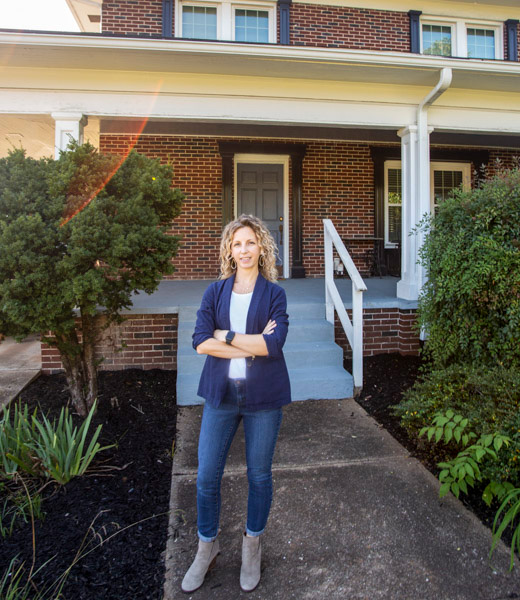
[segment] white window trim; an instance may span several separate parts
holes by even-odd
[[[450,162],[430,161],[430,211],[433,213],[435,205],[434,200],[434,170],[455,171],[462,171],[462,185],[464,190],[469,190],[471,187],[471,163]],[[402,165],[400,160],[389,160],[384,162],[384,245],[385,249],[390,249],[397,248],[397,244],[393,243],[389,241],[389,225],[388,212],[389,208],[388,197],[388,169],[402,169]],[[401,198],[401,208],[402,206],[402,196]]]
[[[450,26],[452,39],[452,57],[467,58],[467,29],[470,28],[493,30],[495,42],[495,59],[485,59],[472,57],[471,60],[500,60],[504,58],[503,47],[504,43],[503,34],[503,23],[495,21],[479,20],[433,16],[420,17],[420,47],[421,55],[423,52],[423,39],[422,26],[427,25]]]
[[[217,41],[235,41],[235,9],[240,9],[266,11],[269,13],[269,36],[268,43],[276,43],[277,21],[277,5],[276,0],[233,0],[216,0],[212,1],[196,0],[175,0],[175,36],[179,38],[183,38],[182,29],[182,6],[196,6],[217,7]]]
[[[235,154],[234,159],[234,188],[233,207],[235,218],[237,217],[238,203],[237,170],[238,163],[253,164],[283,164],[283,275],[284,279],[290,278],[289,259],[289,171],[290,155],[252,154],[245,154]]]

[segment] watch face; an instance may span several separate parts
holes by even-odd
[[[226,342],[230,345],[234,337],[235,333],[231,331],[227,331],[229,332],[226,335]]]

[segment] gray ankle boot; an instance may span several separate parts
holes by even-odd
[[[248,537],[244,531],[243,537],[242,554],[242,562],[240,576],[240,586],[243,591],[248,592],[252,591],[256,588],[260,581],[261,573],[261,547],[260,536],[252,537]]]
[[[219,550],[219,542],[217,538],[212,542],[205,542],[199,539],[198,550],[195,559],[186,573],[181,585],[182,592],[190,593],[202,586],[207,571],[214,566]]]

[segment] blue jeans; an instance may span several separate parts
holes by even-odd
[[[198,536],[203,541],[213,541],[217,535],[220,516],[221,502],[220,487],[228,452],[240,422],[243,418],[246,448],[247,472],[249,487],[246,532],[252,536],[257,536],[264,532],[272,501],[272,474],[271,470],[274,451],[282,419],[282,408],[256,411],[245,409],[245,380],[230,380],[224,400],[217,409],[207,403],[204,405],[198,450],[198,465],[197,486]]]

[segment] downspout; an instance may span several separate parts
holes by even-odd
[[[430,161],[429,140],[428,117],[427,112],[429,108],[449,87],[452,81],[452,68],[443,68],[440,73],[439,80],[437,84],[425,97],[419,105],[417,109],[417,181],[419,186],[418,191],[419,196],[418,201],[418,212],[416,216],[420,218],[426,213],[430,211]],[[419,265],[418,277],[419,281],[419,292],[425,283],[425,270],[423,266]],[[419,238],[417,241],[417,249],[421,248],[424,242],[423,232],[419,232]],[[421,329],[420,339],[424,340],[426,336],[426,332]]]

